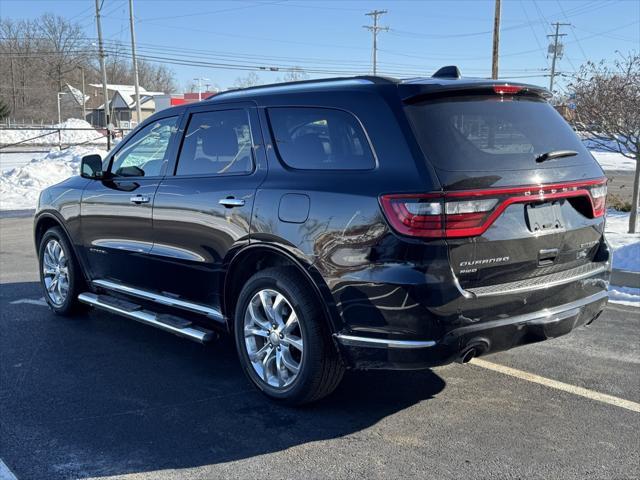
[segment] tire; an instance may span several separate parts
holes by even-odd
[[[42,237],[38,250],[40,280],[45,300],[54,313],[64,316],[69,316],[81,310],[83,306],[77,299],[78,294],[82,292],[85,284],[83,276],[73,250],[66,235],[60,227],[52,227],[46,231]]]
[[[234,335],[241,364],[245,373],[254,385],[273,400],[289,405],[300,405],[316,401],[332,393],[341,381],[344,372],[344,368],[334,345],[320,304],[306,280],[294,267],[275,267],[260,271],[250,278],[240,293],[236,306],[234,318]],[[262,368],[267,357],[267,368]]]

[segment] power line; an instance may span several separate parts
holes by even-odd
[[[372,37],[373,43],[372,47],[373,65],[373,75],[375,76],[377,73],[377,36],[379,32],[383,31],[388,32],[390,27],[382,27],[378,25],[378,17],[388,13],[387,10],[374,10],[364,15],[372,17],[373,21],[373,25],[369,26],[365,25],[364,28],[372,32]]]

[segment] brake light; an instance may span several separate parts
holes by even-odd
[[[595,217],[599,217],[604,215],[606,210],[606,204],[607,186],[605,182],[604,184],[592,186],[590,189],[591,197],[593,201],[593,209]]]
[[[525,87],[505,84],[506,85],[494,85],[493,88],[495,93],[501,95],[511,95],[519,93]]]
[[[501,188],[482,190],[459,191],[423,194],[393,194],[381,196],[381,204],[384,214],[394,230],[402,234],[415,237],[436,238],[471,237],[483,234],[503,211],[510,205],[516,203],[530,203],[565,198],[587,197],[591,206],[590,215],[594,218],[603,216],[605,212],[606,188],[606,178],[581,182],[574,182],[562,184]]]

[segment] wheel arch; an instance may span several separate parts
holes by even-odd
[[[332,334],[341,330],[342,323],[329,289],[321,275],[312,265],[281,246],[270,244],[259,243],[249,245],[237,251],[227,263],[221,296],[222,313],[227,320],[227,327],[230,333],[233,329],[233,318],[236,300],[243,285],[257,271],[273,266],[290,266],[296,268],[305,278],[312,287],[321,304],[325,318]]]
[[[37,214],[34,220],[33,235],[36,252],[39,256],[40,243],[44,233],[53,227],[60,227],[69,242],[74,255],[77,261],[83,276],[87,284],[90,285],[89,280],[83,259],[78,253],[77,248],[72,238],[64,221],[61,217],[58,212],[46,211]]]

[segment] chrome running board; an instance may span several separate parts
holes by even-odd
[[[120,315],[174,334],[183,337],[193,340],[200,343],[205,343],[215,338],[216,334],[213,331],[202,328],[185,319],[171,315],[164,315],[143,309],[140,305],[114,297],[87,292],[79,294],[78,299],[81,302],[106,311]]]
[[[224,318],[220,311],[207,306],[183,300],[169,296],[143,290],[107,280],[97,279],[92,282],[95,286],[125,294],[167,306],[180,309],[199,314],[204,315],[220,323],[224,323]]]

